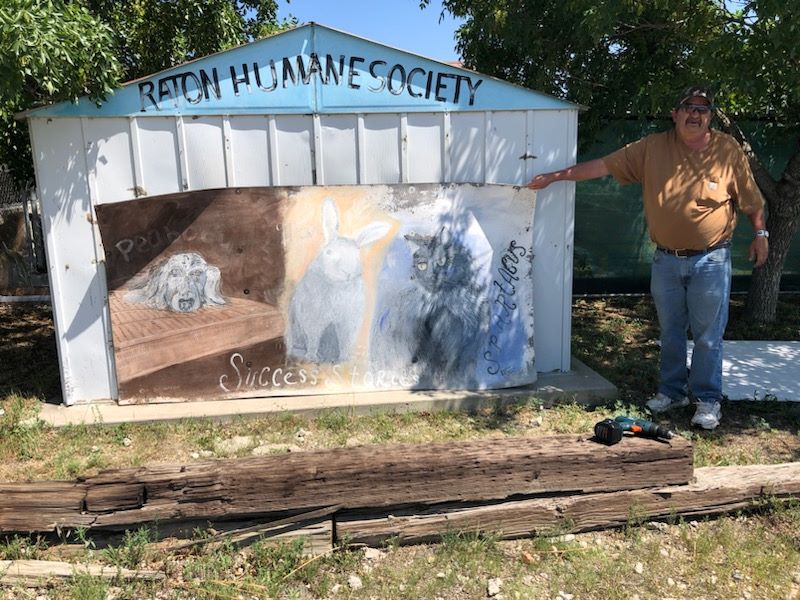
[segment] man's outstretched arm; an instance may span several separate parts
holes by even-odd
[[[570,167],[556,171],[540,174],[534,177],[527,185],[528,188],[536,190],[545,188],[553,182],[565,180],[570,181],[582,181],[602,177],[611,174],[602,158],[588,161],[582,162]]]

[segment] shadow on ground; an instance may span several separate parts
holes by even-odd
[[[6,303],[0,305],[0,397],[12,394],[18,394],[24,397],[36,397],[46,402],[61,403],[61,393],[58,360],[52,316],[49,303]]]

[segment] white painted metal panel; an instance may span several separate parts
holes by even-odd
[[[136,119],[136,125],[138,132],[139,147],[134,149],[139,160],[142,176],[141,188],[145,195],[151,196],[182,191],[178,152],[177,132],[174,118],[168,117],[149,117]]]
[[[225,155],[222,117],[192,117],[183,119],[185,148],[188,169],[187,174],[189,189],[193,190],[226,187],[227,181],[225,166]]]
[[[569,370],[571,297],[572,277],[571,269],[574,204],[574,182],[559,182],[537,192],[537,217],[534,227],[534,282],[535,336],[537,347],[537,367],[539,371]],[[536,111],[533,119],[532,152],[537,158],[533,160],[535,174],[562,168],[574,164],[576,151],[575,138],[575,111]]]
[[[63,398],[66,404],[112,398],[113,381],[108,340],[105,278],[97,257],[92,207],[88,185],[86,156],[80,119],[31,119],[30,124],[39,193],[41,199],[51,293],[60,361]]]
[[[353,184],[358,182],[358,152],[357,133],[358,117],[354,115],[320,115],[321,146],[318,150],[322,155],[322,177],[318,172],[318,183],[327,185],[346,184]]]
[[[400,117],[395,114],[370,114],[364,116],[364,152],[366,160],[364,177],[361,183],[399,183],[401,179],[401,162]]]
[[[31,120],[38,182],[42,200],[65,403],[116,397],[113,365],[107,342],[109,338],[104,270],[96,262],[102,249],[91,221],[91,205],[134,198],[137,186],[148,196],[181,191],[184,181],[193,189],[232,186],[380,183],[449,181],[523,184],[534,174],[568,166],[576,160],[577,112],[573,110],[439,113],[319,115],[316,130],[312,115],[266,115],[190,118],[169,117]],[[569,370],[570,356],[574,184],[564,181],[539,192],[534,232],[534,310],[537,370]]]
[[[568,189],[564,204],[563,228],[564,258],[563,272],[565,276],[563,290],[562,319],[561,371],[567,371],[571,370],[571,335],[572,329],[571,316],[573,285],[575,208],[575,183]],[[567,123],[563,130],[565,150],[565,166],[577,163],[577,151],[578,111],[559,111],[559,113]]]
[[[477,112],[473,113],[450,113],[450,155],[451,180],[458,182],[473,182],[477,183],[485,181],[484,150],[486,137],[485,132],[485,113]]]
[[[231,116],[229,120],[231,137],[231,158],[233,177],[229,185],[244,186],[265,186],[272,185],[268,137],[268,119],[264,116]]]
[[[122,118],[90,118],[84,120],[84,132],[87,151],[87,161],[88,167],[94,178],[94,203],[99,204],[124,200],[134,198],[135,177],[131,152],[131,138],[127,120]]]
[[[274,181],[274,185],[310,185],[314,183],[313,136],[313,121],[311,115],[281,115],[275,117],[275,155],[277,159],[277,176]]]
[[[444,181],[443,156],[443,121],[442,114],[410,113],[407,117],[408,177],[409,181],[419,183]]]
[[[451,124],[450,113],[443,113],[442,118],[443,122],[442,126],[443,130],[442,149],[442,157],[443,179],[447,182],[452,181],[452,173],[450,157],[451,151]]]
[[[576,161],[576,110],[564,111],[524,111],[481,113],[454,113],[450,115],[450,166],[453,181],[494,182],[524,184],[535,174],[568,166]],[[574,184],[565,183],[554,185],[538,193],[534,235],[534,314],[537,369],[543,372],[558,370],[568,371],[570,367],[572,237],[574,220]],[[524,159],[525,155],[538,157]]]
[[[486,134],[486,183],[523,183],[525,176],[525,161],[523,157],[526,152],[526,111],[515,111],[511,112],[489,112],[488,127]]]

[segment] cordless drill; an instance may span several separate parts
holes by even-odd
[[[606,419],[596,424],[594,430],[595,436],[597,440],[607,445],[612,445],[618,443],[622,439],[624,431],[628,431],[635,435],[656,439],[670,439],[675,435],[671,431],[650,421],[633,417],[620,415],[613,419]]]

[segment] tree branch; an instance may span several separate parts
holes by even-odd
[[[646,22],[634,24],[626,23],[621,23],[620,26],[622,30],[618,33],[623,36],[638,31],[653,31],[676,30],[680,31],[682,27],[688,20],[685,19],[668,23],[654,23]]]
[[[768,205],[773,205],[777,200],[779,193],[776,187],[776,182],[755,153],[750,143],[745,135],[736,122],[732,120],[730,116],[718,107],[715,111],[722,126],[722,130],[732,136],[740,144],[748,159],[755,181],[767,201]]]

